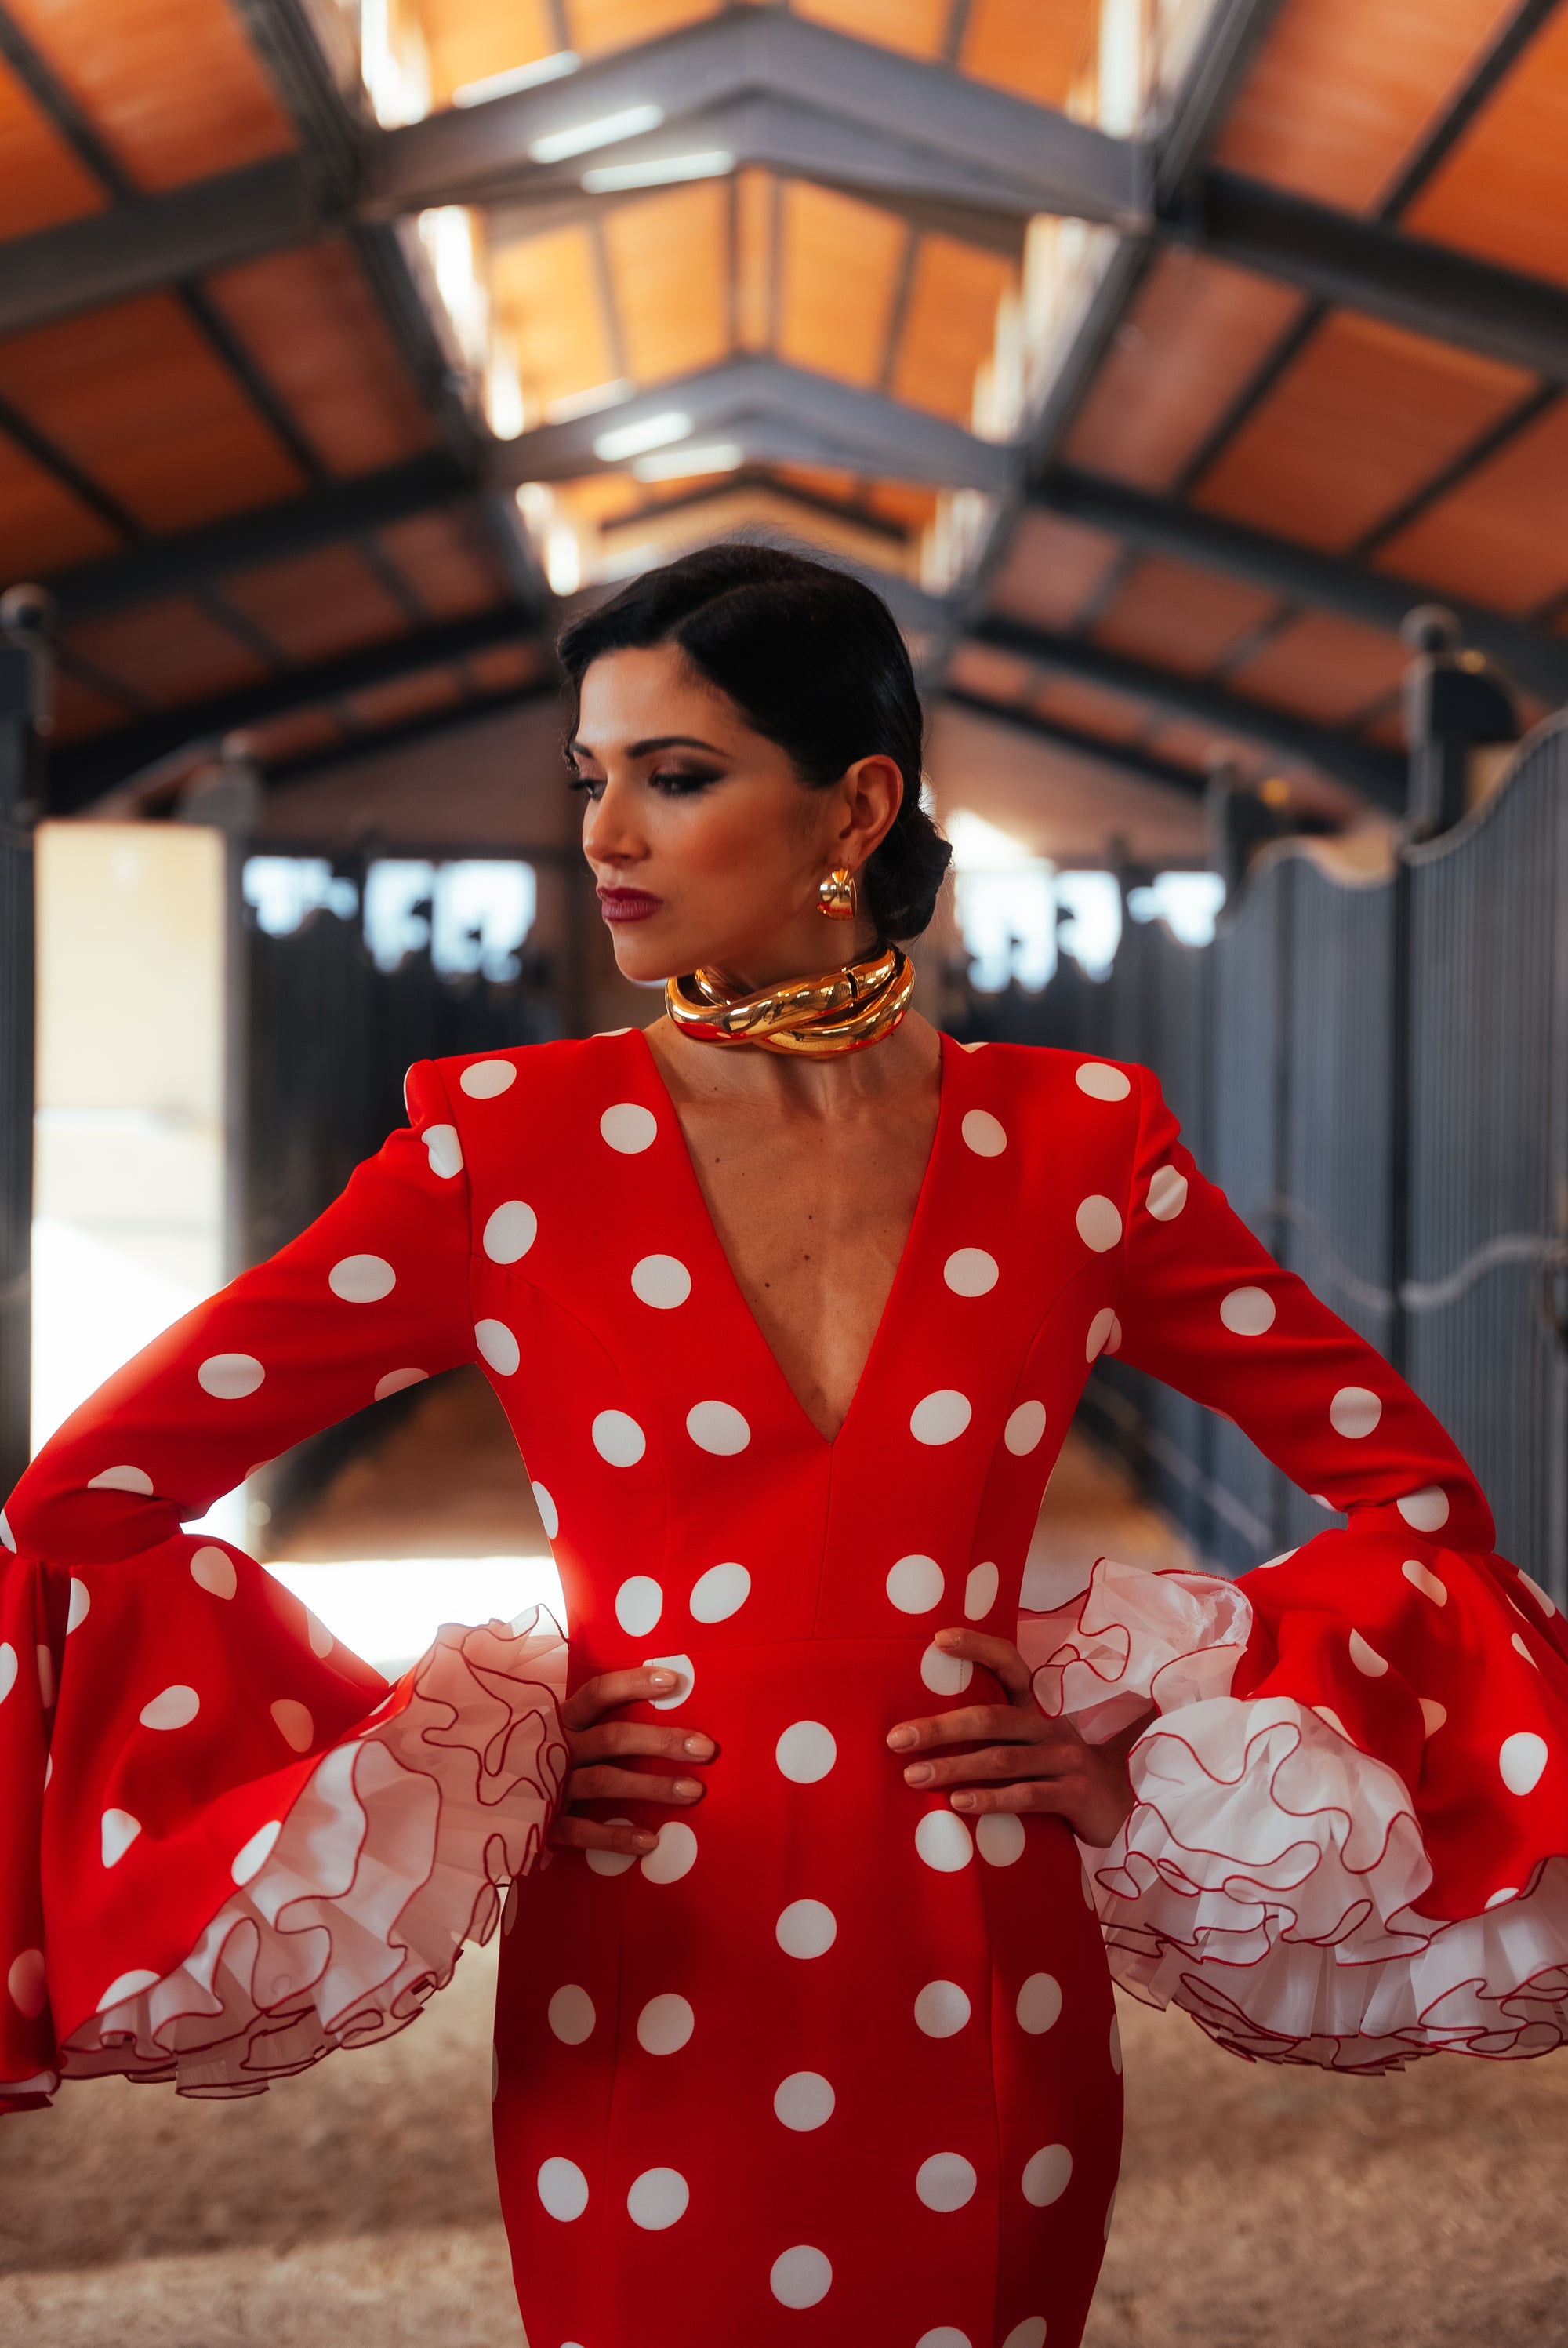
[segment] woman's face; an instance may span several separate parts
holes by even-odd
[[[836,784],[820,790],[803,787],[784,749],[751,728],[731,699],[703,678],[677,646],[610,653],[591,664],[582,680],[579,725],[569,753],[584,798],[583,844],[621,973],[633,980],[658,980],[706,965],[747,988],[848,961],[875,943],[869,922],[825,922],[818,907],[818,884],[836,864],[858,872],[897,814],[902,783],[895,761],[880,755],[857,761]]]

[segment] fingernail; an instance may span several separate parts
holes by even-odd
[[[888,1745],[895,1749],[907,1749],[917,1742],[916,1733],[912,1728],[899,1727],[888,1733],[887,1741]]]
[[[661,1686],[672,1684],[675,1678],[674,1672],[659,1668],[651,1672],[649,1675],[653,1684]]]
[[[656,1845],[658,1838],[655,1833],[644,1831],[637,1834],[634,1838],[636,1844],[641,1849],[651,1849]]]
[[[690,1797],[702,1791],[701,1781],[692,1778],[679,1778],[673,1782],[673,1792],[683,1797]]]
[[[951,1798],[954,1806],[960,1808],[972,1808],[975,1803],[975,1797],[969,1793],[959,1792],[953,1795]]]
[[[904,1773],[907,1784],[921,1785],[929,1781],[934,1773],[931,1764],[921,1762],[907,1766]]]
[[[688,1735],[683,1741],[683,1751],[694,1757],[710,1757],[715,1749],[712,1740],[704,1735]]]

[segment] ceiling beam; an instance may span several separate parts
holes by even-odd
[[[1059,466],[1030,492],[1030,505],[1114,534],[1136,549],[1199,566],[1250,585],[1397,634],[1407,613],[1421,603],[1444,603],[1460,618],[1467,644],[1491,654],[1546,699],[1568,703],[1568,641],[1480,605],[1459,602],[1440,590],[1379,572],[1087,472]]]
[[[1403,814],[1407,803],[1405,760],[1359,738],[1231,692],[1213,682],[1179,675],[1109,651],[1088,641],[1033,628],[1017,621],[992,614],[971,630],[972,640],[1022,659],[1037,668],[1073,675],[1185,720],[1195,720],[1221,735],[1258,743],[1290,759],[1302,760],[1385,809]]]
[[[415,742],[442,736],[494,716],[560,694],[559,678],[552,672],[498,691],[477,692],[459,704],[415,716],[377,731],[267,765],[264,769],[268,785],[275,788],[309,781],[342,767],[406,747]]]
[[[1101,766],[1119,777],[1151,783],[1190,798],[1203,798],[1206,787],[1206,777],[1131,745],[1119,745],[1014,705],[998,702],[968,689],[948,685],[942,689],[941,702]]]
[[[48,802],[51,814],[71,814],[175,750],[220,741],[229,734],[463,659],[472,654],[511,643],[539,643],[536,622],[509,603],[458,621],[438,624],[384,640],[309,667],[295,668],[209,698],[141,716],[124,727],[58,748],[48,760]]]

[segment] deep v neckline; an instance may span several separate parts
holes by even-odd
[[[832,1436],[825,1435],[809,1415],[767,1337],[740,1281],[710,1207],[674,1098],[645,1031],[636,1029],[655,1089],[671,1117],[680,1148],[682,1184],[689,1189],[691,1210],[704,1231],[737,1311],[797,1420],[814,1440],[830,1453],[837,1451],[876,1380],[874,1375],[923,1238],[948,1127],[953,1049],[950,1039],[938,1029],[938,1100],[931,1139],[914,1207],[884,1303],[843,1418]]]

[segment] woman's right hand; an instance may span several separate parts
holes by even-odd
[[[552,1843],[640,1857],[656,1846],[657,1835],[648,1828],[579,1816],[577,1805],[610,1798],[651,1800],[688,1808],[700,1800],[705,1789],[701,1779],[617,1766],[625,1757],[646,1755],[684,1763],[712,1759],[717,1749],[713,1739],[700,1732],[649,1723],[610,1720],[604,1716],[620,1706],[664,1695],[676,1683],[676,1673],[661,1667],[641,1667],[604,1673],[582,1684],[559,1710],[570,1757],[564,1798],[548,1838]]]

